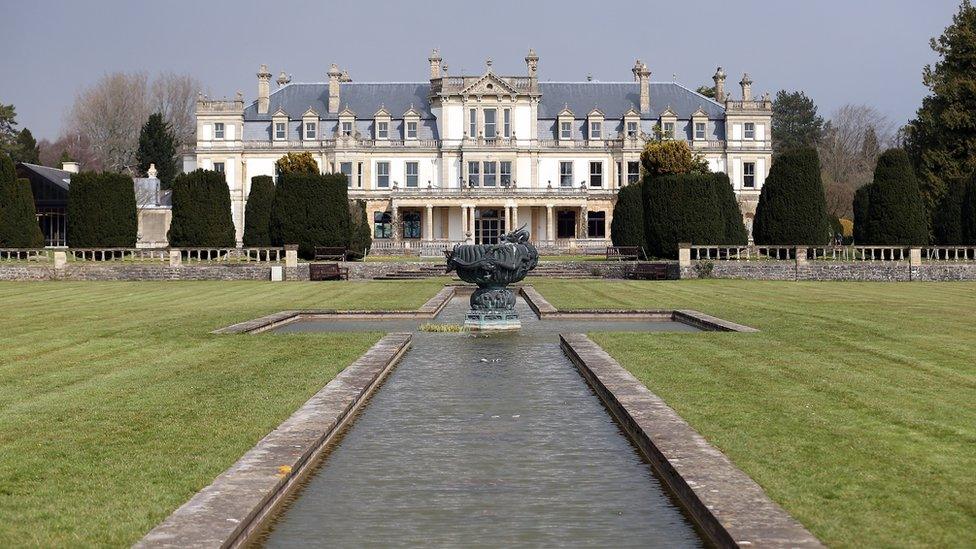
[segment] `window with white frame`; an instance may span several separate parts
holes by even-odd
[[[381,121],[376,124],[377,128],[376,135],[377,139],[387,139],[389,134],[389,122]]]
[[[473,187],[480,186],[480,163],[476,161],[468,161],[468,184]]]
[[[568,121],[560,122],[560,140],[567,140],[571,139],[572,135],[572,123]]]
[[[496,166],[495,162],[485,161],[483,164],[483,185],[487,187],[492,187],[496,186],[497,181]]]
[[[755,124],[750,122],[744,123],[744,139],[755,139]]]
[[[220,173],[224,173],[225,171],[225,163],[223,162],[214,162],[213,167],[214,171]]]
[[[589,135],[590,139],[602,139],[602,121],[591,121]]]
[[[638,183],[640,176],[640,161],[629,161],[627,164],[627,180],[628,184]]]
[[[277,122],[274,124],[275,130],[275,140],[282,140],[286,139],[286,123],[282,122]]]
[[[486,109],[483,111],[484,123],[484,137],[490,139],[496,138],[496,109]]]
[[[636,138],[638,135],[638,123],[635,121],[628,121],[626,124],[626,133],[627,137],[632,138]]]
[[[573,162],[569,161],[562,161],[560,164],[560,187],[573,187]]]
[[[617,162],[615,163],[616,171],[616,182],[618,187],[622,186],[622,164],[621,162]]]
[[[377,176],[376,183],[378,188],[388,188],[390,185],[390,162],[377,162],[376,166],[377,168]]]
[[[511,185],[512,177],[512,163],[509,161],[501,161],[499,164],[499,172],[500,184],[506,187]]]
[[[477,109],[469,109],[469,137],[473,138],[478,136],[477,127]]]
[[[673,139],[675,135],[675,126],[674,122],[663,122],[663,134],[665,138]]]
[[[706,123],[702,122],[695,122],[694,126],[695,138],[697,140],[704,140],[706,137]]]
[[[406,124],[406,139],[416,139],[418,130],[418,122],[414,121],[407,121]]]
[[[589,173],[591,187],[601,187],[603,183],[603,162],[590,162],[590,175]]]
[[[344,136],[352,136],[353,130],[353,123],[350,121],[345,121],[341,123],[341,134]]]
[[[418,162],[406,162],[406,187],[417,187],[419,174],[418,169]]]
[[[225,127],[224,123],[218,123],[220,122],[214,124],[214,139],[221,139],[221,140],[225,138]]]
[[[305,126],[305,138],[309,140],[314,140],[317,136],[317,123],[313,122],[306,122],[304,126]]]
[[[755,168],[756,167],[755,162],[743,162],[743,187],[748,188],[755,188],[756,179]]]
[[[346,176],[347,182],[347,188],[352,186],[352,162],[340,162],[340,172]]]
[[[511,138],[511,109],[507,108],[503,110],[503,138]]]
[[[357,166],[357,188],[362,188],[363,171],[363,163],[358,161]]]

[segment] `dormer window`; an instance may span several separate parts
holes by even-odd
[[[317,135],[317,123],[313,122],[304,122],[305,132],[305,138],[308,140],[312,140],[316,139]]]
[[[418,132],[420,117],[420,113],[411,106],[407,111],[403,113],[403,131],[405,140],[416,140],[418,137]]]
[[[626,124],[626,134],[628,138],[636,138],[638,135],[638,123],[635,121],[628,121]]]
[[[562,145],[568,146],[572,144],[573,136],[573,125],[575,121],[575,114],[566,106],[557,116],[558,138]]]
[[[694,139],[699,140],[704,140],[706,137],[706,123],[702,122],[695,122],[694,127]]]
[[[218,139],[221,140],[225,138],[225,127],[224,123],[214,123],[214,139]]]
[[[663,134],[664,138],[669,139],[673,139],[675,135],[675,122],[663,122]]]
[[[748,122],[744,124],[744,139],[755,139],[755,123]]]
[[[388,139],[389,131],[389,122],[377,122],[376,139]]]
[[[286,122],[274,122],[275,132],[275,140],[282,140],[286,139]]]
[[[352,136],[353,130],[353,125],[351,121],[346,121],[341,123],[341,136]]]
[[[568,121],[560,122],[560,140],[567,140],[571,139],[572,133],[572,123]]]
[[[589,135],[590,139],[602,139],[602,121],[591,121],[590,126]]]
[[[418,123],[414,121],[406,122],[406,139],[417,139]]]

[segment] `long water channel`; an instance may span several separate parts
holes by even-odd
[[[260,540],[269,547],[453,546],[505,546],[702,547],[698,533],[559,347],[559,332],[628,331],[697,331],[677,322],[540,321],[519,297],[518,310],[523,324],[520,333],[487,337],[452,333],[415,333],[410,350],[342,438]],[[415,331],[420,321],[309,321],[282,326],[276,332],[341,331]],[[462,323],[468,298],[455,297],[435,319],[439,322]]]

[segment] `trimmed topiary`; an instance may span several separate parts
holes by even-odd
[[[713,244],[744,245],[748,244],[748,233],[745,227],[741,210],[728,175],[723,172],[712,173],[712,187],[716,197],[715,204],[724,221],[724,239]]]
[[[313,258],[315,246],[345,247],[349,244],[350,218],[347,194],[347,180],[345,174],[310,174],[295,173],[282,175],[277,187],[272,212],[271,230],[272,242],[276,245],[298,244],[301,257]]]
[[[136,246],[138,227],[138,218],[133,179],[129,176],[116,173],[81,172],[72,176],[68,194],[67,215],[67,242],[74,248],[131,248]]]
[[[819,158],[815,149],[802,148],[784,152],[775,159],[761,192],[753,227],[753,239],[758,244],[781,245],[825,245],[830,239],[830,228],[821,176]]]
[[[967,245],[976,245],[976,173],[966,184],[960,208],[960,221],[962,242]]]
[[[348,247],[350,259],[359,259],[365,257],[371,248],[372,232],[367,218],[365,201],[361,200],[350,201],[350,215],[351,217],[349,242]]]
[[[0,248],[40,248],[44,246],[44,238],[37,220],[34,199],[29,180],[25,179],[17,179],[13,162],[7,154],[0,153]]]
[[[178,175],[173,183],[172,196],[172,220],[168,234],[170,246],[177,247],[232,247],[236,245],[235,230],[231,213],[231,203],[229,189],[223,173],[199,169],[193,172]]]
[[[721,212],[715,190],[715,177],[711,174],[683,174],[647,178],[643,181],[646,251],[652,257],[677,258],[679,243],[686,242],[696,244],[723,244],[726,238],[726,217]]]
[[[956,245],[965,243],[963,235],[963,206],[968,186],[966,182],[954,182],[947,185],[946,191],[939,201],[932,213],[932,231],[935,242],[940,245]]]
[[[854,194],[853,203],[853,212],[854,216],[853,223],[853,239],[856,244],[862,244],[866,242],[869,232],[868,228],[870,192],[870,183],[857,189]]]
[[[644,200],[641,181],[621,188],[617,195],[617,200],[614,206],[611,224],[611,238],[614,246],[645,246],[644,222]]]
[[[929,242],[929,229],[926,211],[916,178],[907,153],[902,149],[891,149],[886,151],[879,157],[874,174],[873,182],[868,186],[866,225],[862,234],[862,243],[876,245],[923,245]]]
[[[275,192],[275,186],[271,176],[256,176],[251,179],[251,186],[245,210],[243,245],[247,247],[266,247],[272,245],[270,230],[271,214]]]

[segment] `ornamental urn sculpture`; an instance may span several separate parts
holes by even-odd
[[[461,280],[479,285],[470,298],[470,309],[466,316],[465,326],[472,330],[516,330],[520,328],[520,323],[515,307],[515,293],[506,286],[520,281],[538,264],[538,253],[535,247],[528,242],[529,234],[524,227],[500,237],[499,244],[481,245],[458,244],[447,254],[447,272],[456,271]]]

